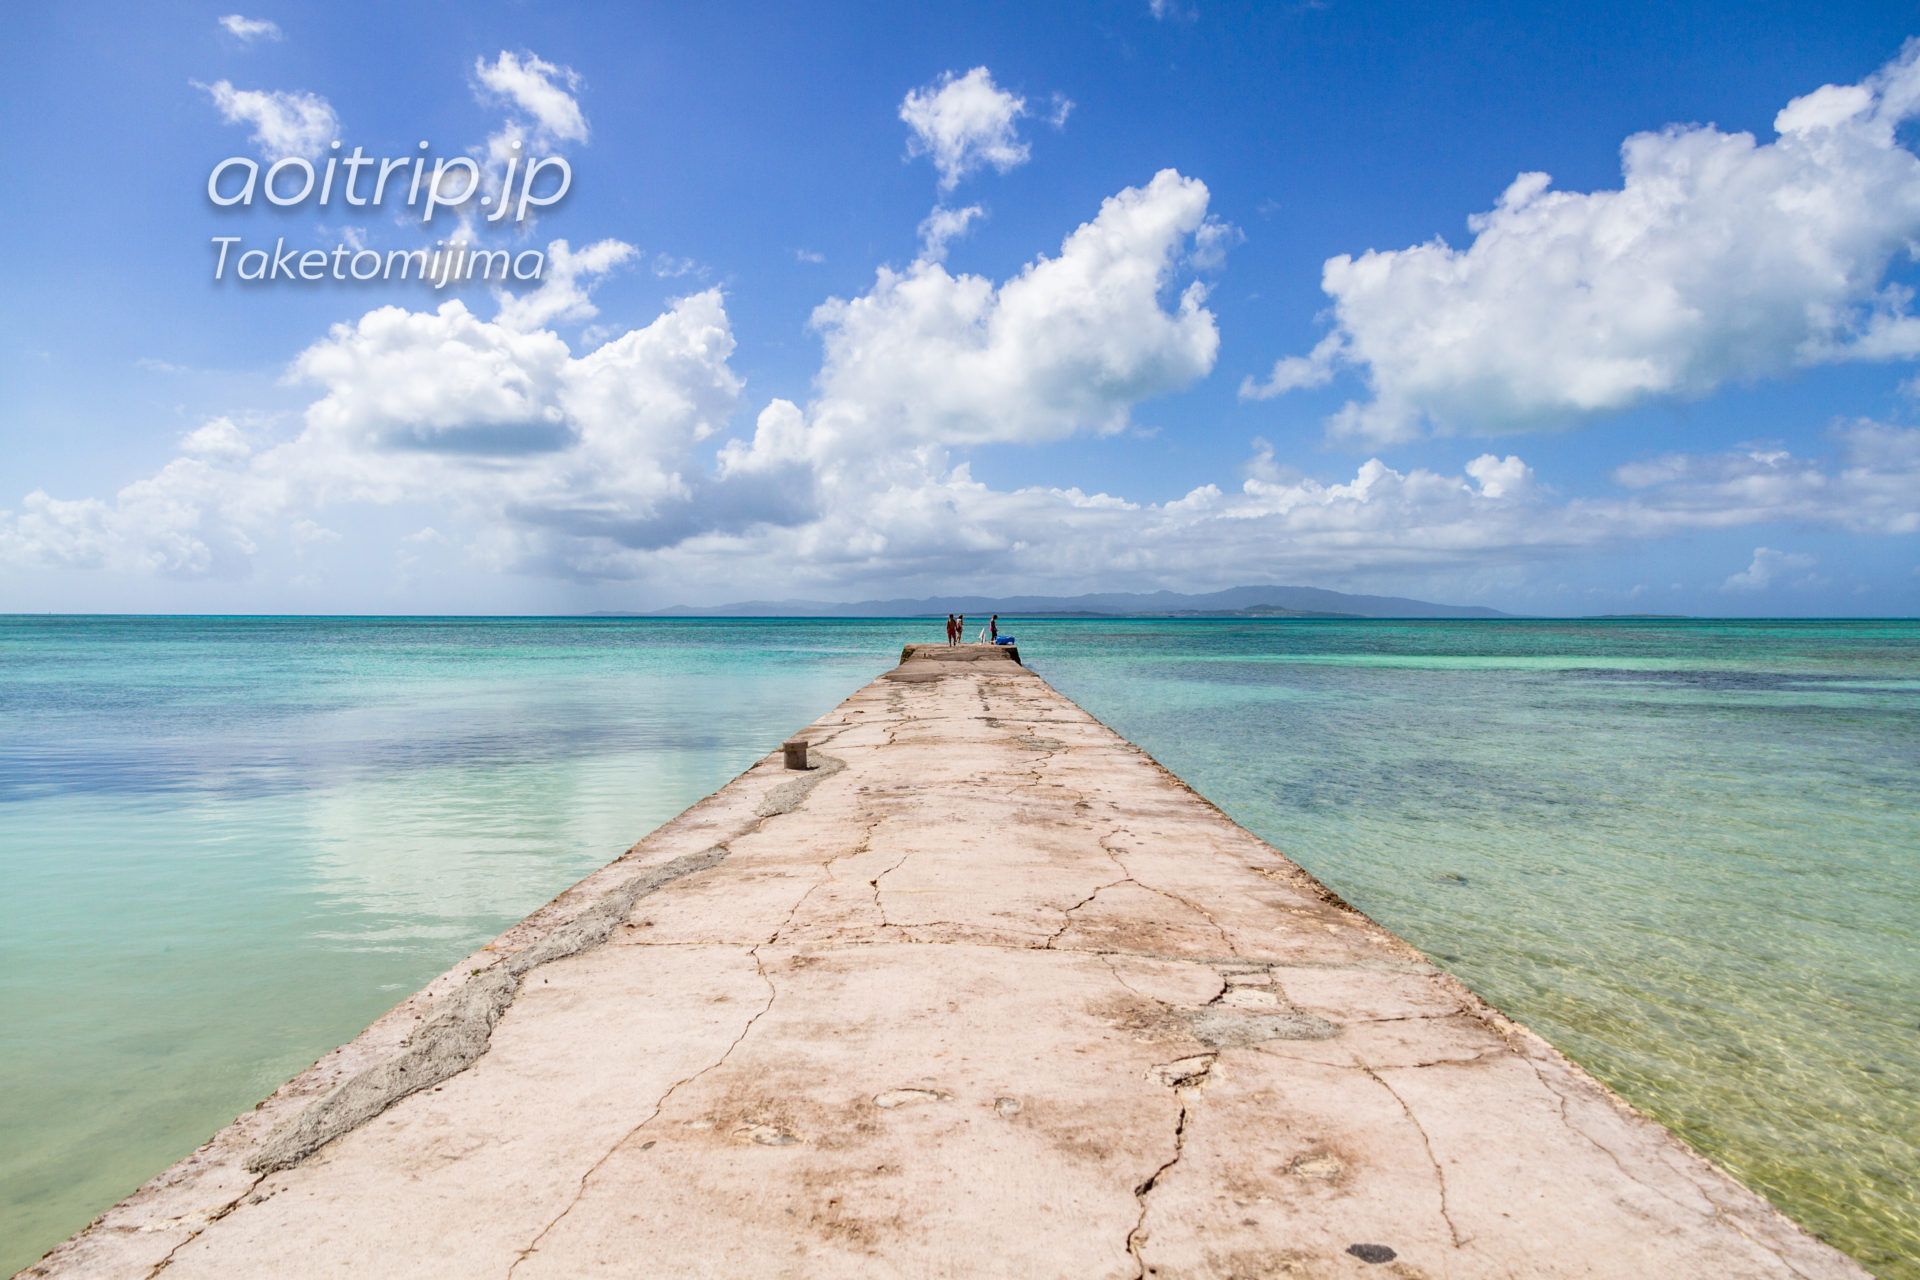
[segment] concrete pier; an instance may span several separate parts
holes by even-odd
[[[443,976],[22,1274],[35,1276],[728,1277],[1620,1277],[1865,1277],[1860,1267],[1810,1236],[1217,810],[1000,649],[924,645],[806,730],[808,769],[789,771],[779,750]]]

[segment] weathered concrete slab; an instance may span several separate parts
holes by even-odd
[[[999,650],[925,645],[807,730],[814,770],[786,772],[778,752],[435,982],[23,1274],[38,1276],[339,1276],[1492,1277],[1864,1277],[1857,1265],[1818,1242],[1361,915]]]

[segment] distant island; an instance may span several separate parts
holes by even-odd
[[[1183,594],[1165,590],[1151,593],[1098,593],[1067,597],[1041,596],[961,596],[836,603],[804,600],[750,601],[711,606],[679,606],[649,611],[604,611],[594,616],[778,617],[913,617],[945,614],[1072,617],[1119,616],[1189,618],[1502,618],[1514,616],[1487,607],[1440,604],[1407,598],[1351,594],[1317,588],[1290,586],[1245,586],[1204,594]]]

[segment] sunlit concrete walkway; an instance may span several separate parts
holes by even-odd
[[[1862,1277],[1862,1273],[1362,916],[1006,655],[980,646],[925,646],[809,728],[811,770],[787,771],[778,752],[444,976],[26,1273],[68,1276],[186,1276],[1105,1277]]]

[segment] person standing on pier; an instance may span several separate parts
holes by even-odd
[[[946,642],[950,647],[955,643],[957,630],[955,615],[949,612],[946,622]]]
[[[965,644],[964,632],[965,624],[965,615],[957,615],[956,636],[956,643]]]
[[[998,640],[997,621],[997,614],[991,615],[989,626],[989,642],[997,644]]]

